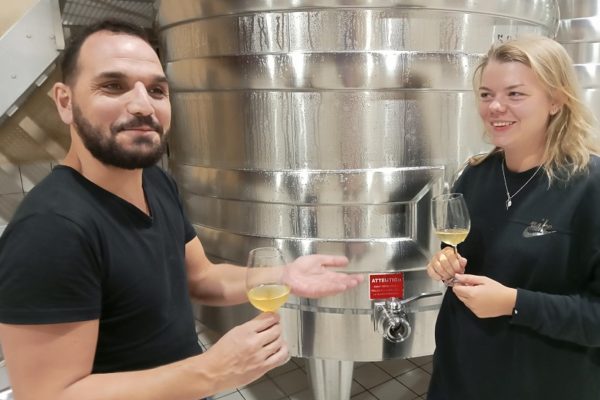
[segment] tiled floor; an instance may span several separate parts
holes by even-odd
[[[369,363],[355,363],[351,395],[352,400],[407,400],[424,399],[431,374],[431,356],[417,358],[392,360]],[[307,376],[305,359],[299,358],[292,358],[288,363],[271,371],[259,380],[245,387],[215,395],[214,398],[220,400],[314,400]],[[206,350],[218,339],[218,335],[202,325],[198,325],[200,343]]]

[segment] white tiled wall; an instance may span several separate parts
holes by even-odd
[[[6,163],[0,164],[0,226],[6,225],[14,213],[18,205],[25,195],[31,188],[45,177],[51,170],[51,162],[43,162],[41,163],[35,163],[19,165]]]
[[[52,165],[50,162],[19,164],[6,163],[0,163],[0,228],[6,225],[11,218],[20,202],[28,191],[39,182],[50,172]]]

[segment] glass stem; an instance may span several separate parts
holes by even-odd
[[[455,278],[453,277],[450,278],[443,281],[443,282],[446,287],[451,287],[453,286],[455,282]],[[458,257],[457,248],[457,246],[455,246],[451,245],[455,255]]]

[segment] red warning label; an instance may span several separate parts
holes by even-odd
[[[381,299],[385,299],[393,297],[402,299],[404,296],[404,282],[403,273],[378,274],[373,274],[369,275],[369,296],[371,300]]]

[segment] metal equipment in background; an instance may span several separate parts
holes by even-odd
[[[556,40],[563,45],[573,60],[578,77],[583,90],[583,96],[586,102],[599,121],[600,119],[600,0],[559,0],[561,21]]]
[[[449,184],[467,156],[487,149],[472,94],[471,77],[473,68],[492,43],[529,32],[553,36],[558,22],[558,3],[548,0],[485,1],[451,0],[315,0],[279,1],[162,0],[159,10],[158,24],[166,70],[171,83],[174,118],[170,160],[188,212],[210,258],[244,264],[249,250],[262,246],[277,246],[290,259],[309,253],[344,254],[351,260],[347,272],[366,274],[368,281],[348,293],[315,301],[293,297],[281,311],[285,333],[293,355],[308,358],[313,391],[317,400],[349,399],[353,362],[432,354],[433,328],[441,297],[435,295],[442,289],[425,275],[426,261],[439,242],[433,239],[429,219],[429,199]],[[223,331],[250,318],[255,312],[248,306],[223,309],[200,307],[199,318],[210,328]]]

